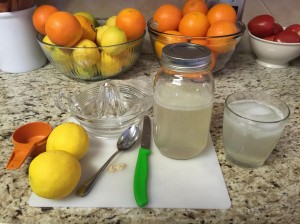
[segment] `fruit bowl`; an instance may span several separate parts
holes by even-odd
[[[38,42],[46,56],[52,65],[63,74],[70,78],[85,81],[95,81],[110,78],[121,74],[129,70],[135,63],[139,57],[142,47],[146,31],[139,38],[122,44],[102,47],[62,47],[55,45],[53,45],[43,42],[44,35],[38,33],[37,38]]]
[[[231,35],[210,37],[194,37],[178,35],[164,32],[160,32],[154,29],[154,25],[152,19],[149,19],[147,23],[148,31],[153,49],[158,60],[160,63],[162,48],[166,45],[172,43],[182,42],[186,42],[186,41],[197,44],[204,45],[211,49],[212,53],[212,60],[211,67],[213,74],[223,69],[226,65],[230,59],[236,48],[236,47],[240,40],[246,28],[244,22],[238,21],[236,24],[238,31],[237,33]]]
[[[283,68],[288,66],[290,61],[300,56],[300,43],[283,43],[272,41],[266,40],[255,36],[248,31],[249,35],[250,45],[253,52],[256,55],[257,59],[256,58],[257,63],[265,67],[272,68]]]

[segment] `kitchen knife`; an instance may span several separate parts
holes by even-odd
[[[134,179],[134,194],[136,202],[139,207],[142,207],[148,204],[148,192],[147,188],[148,182],[148,176],[149,170],[148,157],[151,153],[150,149],[151,143],[151,124],[150,117],[147,115],[144,116],[142,138],[141,147],[139,151],[135,170]]]

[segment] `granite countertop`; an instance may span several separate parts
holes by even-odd
[[[271,69],[262,67],[255,62],[254,56],[247,54],[235,54],[226,68],[221,72],[214,76],[216,89],[211,129],[212,138],[232,204],[231,208],[226,210],[170,209],[163,209],[137,208],[133,209],[123,208],[49,208],[45,209],[29,207],[28,202],[31,192],[27,178],[28,172],[29,160],[19,169],[15,171],[7,171],[5,167],[13,147],[11,139],[12,132],[18,127],[26,123],[39,120],[48,122],[54,127],[70,118],[69,114],[64,113],[55,106],[54,98],[60,89],[65,89],[71,92],[89,84],[76,81],[65,77],[52,66],[48,64],[42,68],[28,73],[14,74],[8,74],[0,71],[0,101],[1,105],[0,118],[0,165],[0,223],[143,223],[248,223],[300,223],[300,125],[299,120],[300,108],[300,70],[298,62],[284,69]],[[287,103],[291,111],[291,116],[284,132],[276,148],[264,166],[256,169],[244,169],[233,165],[225,159],[222,138],[223,104],[226,96],[233,92],[246,89],[253,90],[262,90],[283,100]],[[117,79],[126,79],[134,77],[144,78],[152,82],[159,65],[152,54],[142,54],[135,67]]]

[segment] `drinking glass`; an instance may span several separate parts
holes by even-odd
[[[227,97],[225,103],[223,126],[223,139],[225,154],[227,159],[235,164],[243,167],[254,168],[262,166],[270,155],[277,144],[287,122],[290,112],[288,106],[282,101],[272,96],[262,92],[241,91],[232,94]]]

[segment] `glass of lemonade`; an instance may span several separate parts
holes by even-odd
[[[223,142],[226,155],[226,159],[242,167],[255,168],[263,165],[277,144],[287,122],[290,112],[289,108],[284,102],[262,92],[241,91],[229,95],[225,101],[224,117],[223,124]]]

